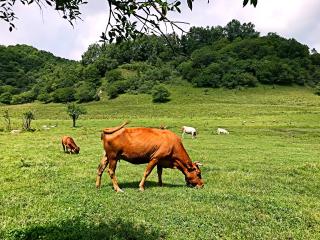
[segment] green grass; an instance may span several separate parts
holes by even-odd
[[[72,121],[68,117],[64,105],[35,103],[8,107],[13,119],[14,129],[21,126],[21,113],[27,110],[35,110],[36,118],[31,126],[40,130],[31,133],[12,134],[0,131],[0,238],[9,239],[320,239],[320,114],[320,99],[307,88],[262,87],[240,91],[210,90],[207,95],[202,89],[170,86],[172,102],[164,104],[152,104],[150,95],[122,95],[117,99],[85,104],[88,114],[80,117],[77,128],[71,128]],[[113,192],[109,175],[103,174],[101,190],[95,189],[96,169],[102,154],[100,134],[102,128],[118,125],[127,119],[132,121],[129,126],[159,127],[162,123],[178,134],[182,125],[190,125],[199,129],[199,137],[194,141],[188,135],[183,141],[190,157],[203,163],[202,173],[206,186],[201,190],[185,187],[184,176],[177,170],[165,169],[163,175],[164,187],[158,187],[156,170],[151,174],[146,183],[146,192],[138,192],[138,185],[146,165],[133,165],[120,160],[117,170],[119,185],[125,192],[120,194]],[[72,135],[81,149],[79,156],[64,154],[60,143],[61,135]],[[215,134],[216,127],[226,127],[231,135],[221,136]],[[59,125],[49,130],[43,130],[42,125]]]

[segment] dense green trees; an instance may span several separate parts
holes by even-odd
[[[297,84],[302,85],[319,86],[320,78],[320,54],[313,49],[310,53],[309,48],[293,39],[286,39],[274,33],[262,37],[256,32],[252,23],[241,23],[237,20],[233,20],[224,27],[220,26],[212,27],[192,27],[189,32],[180,37],[173,34],[164,39],[154,35],[144,36],[133,41],[127,41],[117,44],[92,44],[82,56],[82,60],[79,62],[58,58],[49,53],[24,45],[11,46],[7,47],[0,46],[0,102],[4,104],[17,104],[35,101],[65,103],[74,101],[83,102],[98,100],[101,91],[107,93],[110,99],[124,93],[137,94],[141,93],[152,94],[152,88],[160,84],[166,84],[181,78],[192,83],[196,87],[222,87],[226,88],[253,87],[258,84],[285,85]]]

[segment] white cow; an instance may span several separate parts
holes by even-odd
[[[229,134],[229,131],[223,128],[217,128],[217,134],[220,134],[218,135],[223,134]]]
[[[191,134],[193,139],[194,138],[195,138],[197,134],[197,132],[195,128],[186,126],[183,126],[181,130],[182,130],[182,138],[183,138],[185,133],[187,134]]]

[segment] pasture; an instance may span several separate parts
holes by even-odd
[[[262,87],[240,91],[216,89],[206,91],[185,86],[181,87],[171,86],[172,100],[165,104],[152,104],[150,95],[121,95],[118,99],[83,104],[89,114],[80,116],[75,129],[66,113],[66,106],[61,104],[42,104],[38,103],[9,106],[14,128],[21,127],[21,114],[27,110],[34,110],[36,118],[30,125],[38,131],[13,134],[4,131],[0,132],[0,238],[7,239],[217,239],[320,239],[320,97],[315,96],[310,89],[297,87]],[[202,173],[206,185],[201,190],[186,187],[183,174],[176,170],[164,169],[163,176],[164,187],[158,187],[156,168],[147,179],[145,193],[137,190],[146,165],[133,165],[120,160],[116,172],[120,187],[126,192],[114,193],[108,173],[103,173],[101,190],[95,188],[96,169],[102,156],[101,129],[121,124],[125,120],[131,120],[130,126],[158,127],[163,124],[178,135],[182,125],[197,127],[198,135],[194,141],[189,134],[184,137],[183,143],[192,160],[203,163]],[[81,149],[79,155],[63,154],[60,137],[64,135],[71,135]],[[230,135],[216,135],[217,126],[230,130]],[[58,125],[48,130],[42,129],[43,125]],[[2,120],[0,127],[5,128]],[[0,111],[8,107],[1,106]]]

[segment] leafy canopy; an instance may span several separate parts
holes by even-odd
[[[132,0],[106,0],[109,7],[109,17],[105,31],[101,35],[101,40],[110,42],[115,41],[120,42],[124,40],[137,38],[140,35],[144,33],[154,33],[166,36],[161,27],[163,25],[173,31],[179,30],[183,31],[181,27],[182,22],[176,21],[169,18],[169,13],[176,12],[181,13],[181,1],[177,0],[170,1],[164,0],[144,0],[140,1]],[[85,0],[0,0],[0,19],[8,23],[9,25],[9,31],[11,31],[15,28],[14,21],[18,18],[15,13],[14,9],[14,5],[19,2],[25,5],[37,4],[40,9],[44,6],[49,6],[62,13],[62,17],[69,21],[72,26],[75,20],[81,18],[80,6],[84,5],[88,2]],[[243,6],[245,6],[249,3],[256,6],[258,0],[243,0]],[[186,0],[189,9],[192,10],[194,0]]]

